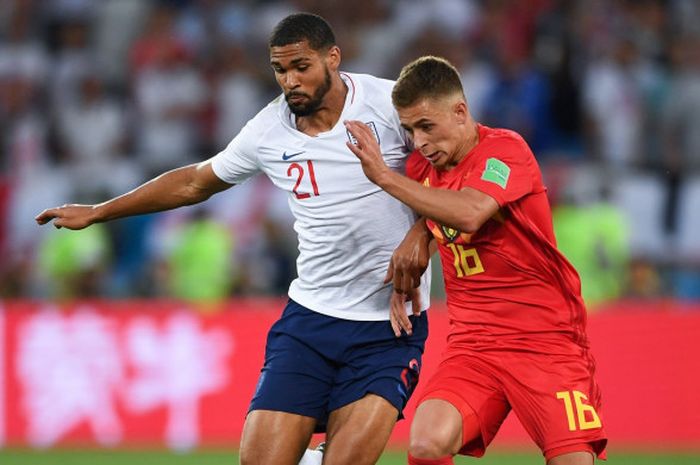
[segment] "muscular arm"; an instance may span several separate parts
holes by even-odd
[[[358,141],[357,145],[347,143],[350,150],[360,159],[364,171],[368,178],[388,193],[409,206],[420,215],[430,218],[443,225],[468,233],[473,233],[499,210],[499,205],[492,197],[472,188],[467,188],[457,191],[427,187],[389,169],[385,164],[378,145],[370,130],[362,123],[352,121],[345,124]]]
[[[388,169],[376,182],[386,192],[400,200],[421,215],[428,217],[441,224],[468,233],[472,233],[476,231],[492,216],[498,211],[499,205],[492,197],[475,189],[467,187],[459,191],[433,188],[427,187]]]
[[[70,229],[82,229],[92,224],[124,217],[167,210],[204,201],[214,194],[231,187],[214,174],[210,160],[201,163],[189,165],[169,171],[149,181],[127,193],[102,203],[94,205],[71,204],[44,210],[35,218],[38,224],[45,224],[53,220],[56,227],[66,227]]]

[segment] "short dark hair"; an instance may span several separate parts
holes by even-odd
[[[269,42],[269,47],[283,46],[304,41],[307,41],[310,48],[317,51],[328,49],[336,44],[334,34],[329,24],[320,16],[309,13],[297,13],[288,16],[280,21],[273,30]]]
[[[437,98],[459,93],[464,95],[459,72],[449,61],[441,57],[429,56],[423,56],[404,66],[392,90],[392,102],[396,108],[406,108],[425,98]]]

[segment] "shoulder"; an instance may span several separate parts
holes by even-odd
[[[364,92],[375,94],[387,95],[389,98],[395,82],[392,80],[381,78],[368,74],[355,73],[341,72],[341,75],[347,78],[356,85],[361,86]]]
[[[515,131],[503,128],[492,128],[480,125],[480,133],[481,139],[480,144],[483,150],[503,152],[502,155],[529,157],[533,155],[527,143],[521,135]]]
[[[280,121],[280,112],[283,110],[284,98],[283,94],[281,94],[264,107],[253,117],[251,121],[261,125],[278,124]]]
[[[252,136],[259,137],[278,128],[282,125],[280,114],[282,110],[282,105],[284,101],[284,95],[280,95],[270,102],[263,108],[252,118],[248,122],[242,132],[244,132]]]
[[[349,91],[356,95],[356,101],[361,102],[364,106],[369,107],[386,115],[392,114],[394,110],[391,100],[391,93],[394,85],[394,81],[376,77],[372,75],[366,74],[351,73],[341,72],[341,76],[343,76],[346,82],[350,87]]]

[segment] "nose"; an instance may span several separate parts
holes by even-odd
[[[286,87],[289,89],[293,89],[299,86],[299,83],[297,75],[292,71],[288,71],[285,75],[284,79]]]
[[[425,134],[420,131],[415,131],[413,136],[413,140],[415,148],[420,149],[424,148],[427,144],[427,139],[425,136]]]

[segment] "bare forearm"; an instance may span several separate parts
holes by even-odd
[[[388,170],[378,183],[385,191],[410,207],[420,215],[431,219],[443,225],[468,233],[474,232],[496,211],[498,206],[494,201],[485,205],[480,195],[475,195],[465,191],[456,191],[428,187],[392,171]]]
[[[223,182],[220,189],[197,183],[197,170],[201,168],[197,165],[187,165],[167,172],[120,196],[102,203],[95,206],[96,222],[106,221],[123,217],[169,210],[182,206],[195,204],[204,201],[216,192],[225,188]]]

